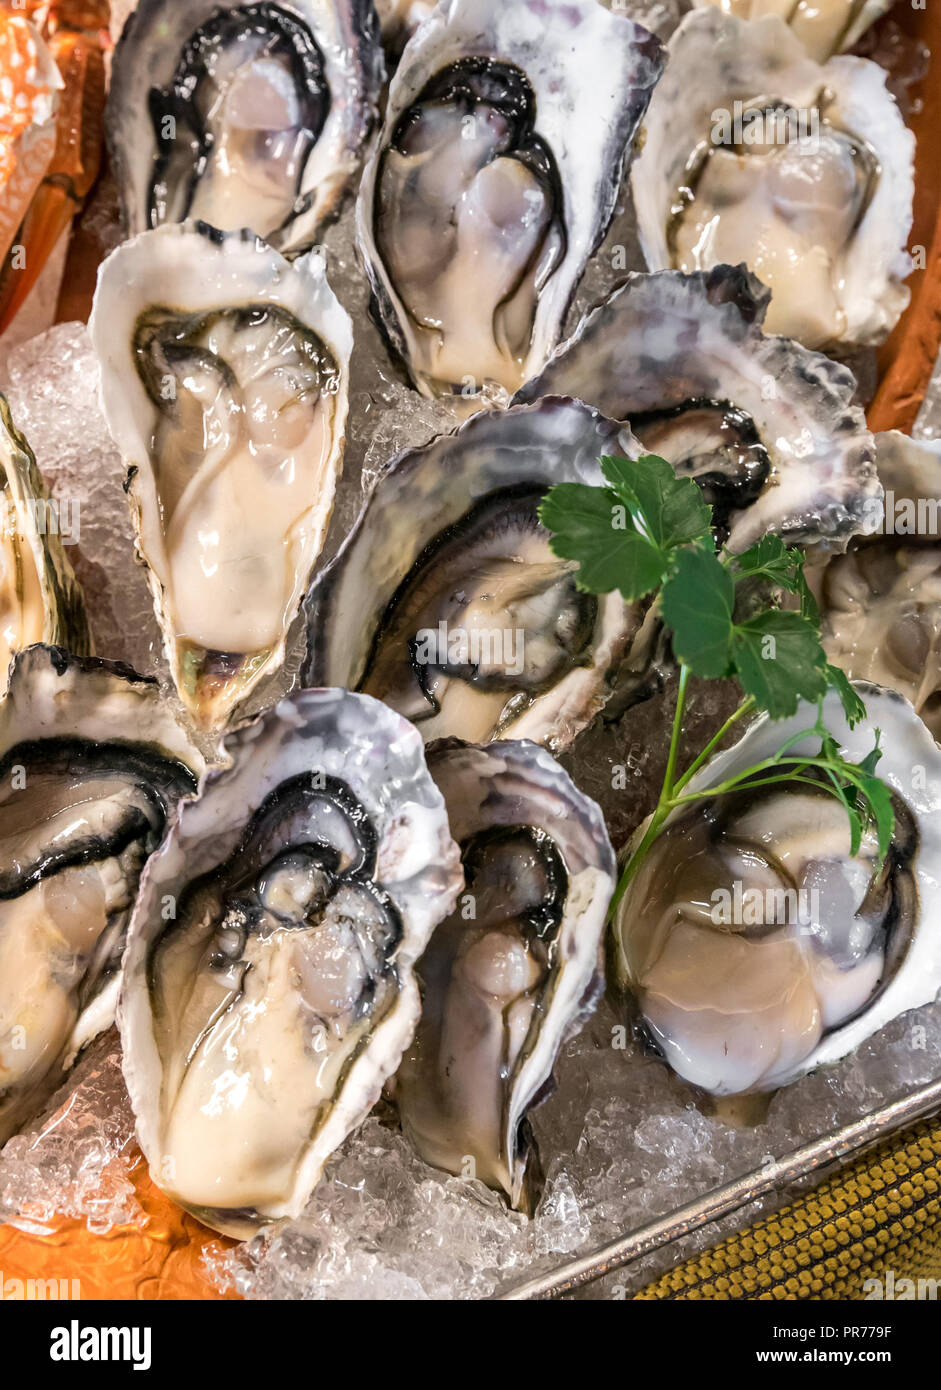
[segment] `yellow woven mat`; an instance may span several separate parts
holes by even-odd
[[[866,1280],[889,1280],[888,1289],[894,1298],[918,1296],[898,1280],[941,1279],[941,1118],[924,1121],[865,1155],[789,1206],[681,1264],[635,1296],[644,1300],[864,1299],[873,1292]]]

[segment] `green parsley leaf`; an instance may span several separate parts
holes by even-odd
[[[891,844],[895,820],[890,791],[884,782],[874,776],[864,776],[859,779],[858,786],[867,803],[874,819],[878,838],[878,850],[880,862],[885,859]]]
[[[620,592],[628,602],[640,599],[659,586],[663,576],[663,555],[659,547],[637,532],[631,523],[623,524],[623,501],[608,488],[565,483],[549,489],[539,508],[539,519],[552,534],[551,549],[562,558],[578,562],[577,584],[582,589],[596,593]]]
[[[838,694],[847,721],[851,729],[867,717],[866,706],[854,688],[845,672],[829,662],[826,669],[828,685]]]
[[[706,540],[712,545],[711,511],[692,479],[678,479],[669,463],[651,454],[637,461],[605,456],[600,463],[610,488],[564,483],[550,489],[539,508],[540,520],[552,534],[551,546],[556,555],[579,563],[578,586],[598,594],[618,590],[629,601],[640,599],[659,586],[670,571],[677,548]]]
[[[881,735],[881,730],[877,728],[875,731],[875,740],[873,748],[858,765],[861,770],[868,775],[872,775],[878,763],[882,757],[882,753],[880,745]]]
[[[842,803],[850,824],[850,854],[853,858],[858,854],[862,838],[863,822],[858,805],[859,798],[856,787],[845,783],[841,775],[841,760],[838,755],[834,767],[825,771],[829,784],[828,788],[837,799]]]
[[[730,568],[737,584],[748,580],[763,579],[774,587],[799,595],[801,614],[815,625],[819,627],[819,610],[804,573],[805,557],[799,549],[787,547],[781,538],[775,535],[766,535],[748,550],[730,560]]]
[[[652,541],[665,553],[676,548],[712,538],[712,515],[699,487],[692,478],[677,478],[671,464],[651,453],[635,461],[621,457],[603,456],[600,461],[603,476],[611,488],[624,503],[638,531]]]
[[[774,720],[794,714],[801,699],[813,702],[821,698],[827,688],[826,661],[818,633],[810,622],[798,612],[771,608],[755,615],[734,626],[733,652],[736,671],[741,685]]]
[[[676,552],[674,571],[662,588],[661,605],[664,620],[673,631],[673,647],[676,657],[695,674],[704,678],[717,678],[728,674],[733,630],[734,582],[710,546]]]
[[[796,573],[797,584],[795,590],[800,595],[800,613],[819,630],[820,624],[820,618],[819,609],[815,597],[810,589],[805,576],[802,562]]]
[[[834,736],[823,728],[820,755],[828,764],[822,771],[827,789],[841,801],[849,818],[851,834],[850,854],[858,854],[864,824],[875,826],[877,833],[879,862],[883,861],[890,847],[895,819],[890,790],[875,774],[875,769],[882,755],[880,747],[880,731],[876,729],[873,748],[857,763],[846,761]],[[818,716],[818,730],[822,722]]]
[[[772,584],[796,593],[797,577],[802,564],[802,557],[797,550],[788,548],[778,535],[768,534],[747,550],[731,560],[731,570],[737,583],[746,579],[763,578]]]

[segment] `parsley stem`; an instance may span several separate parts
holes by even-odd
[[[830,768],[834,765],[827,758],[807,756],[782,759],[775,755],[744,769],[739,773],[723,782],[715,784],[698,792],[690,793],[673,799],[673,806],[683,805],[702,799],[721,795],[738,787],[745,781],[750,781],[757,774],[773,769],[789,768],[786,777],[792,777],[810,767]]]
[[[820,781],[800,775],[800,769],[793,772],[784,772],[774,776],[760,778],[748,782],[748,789],[770,786],[774,784],[786,783],[791,784],[797,783],[809,785],[819,791],[823,785]],[[679,799],[675,805],[688,804],[695,800],[708,798],[714,794],[715,788],[710,788],[703,792],[691,794],[687,797]]]
[[[805,740],[811,738],[821,738],[825,735],[826,731],[817,726],[796,733],[783,742],[776,755],[779,761],[793,747]]]
[[[631,854],[624,867],[609,907],[609,919],[613,920],[619,905],[629,885],[641,866],[651,846],[658,836],[664,821],[672,808],[667,804],[658,803],[645,833],[635,851]]]
[[[684,663],[680,669],[668,757],[658,805],[672,797],[674,788],[674,779],[679,748],[686,695],[690,674],[689,668]]]
[[[752,712],[756,706],[755,699],[749,695],[738,707],[706,745],[675,784],[673,788],[674,792],[681,790],[705,762],[727,733],[739,719]]]
[[[684,663],[680,668],[669,749],[664,777],[658,801],[647,829],[639,844],[624,866],[609,908],[609,917],[613,917],[629,884],[641,865],[666,818],[672,809],[673,784],[678,756],[686,694],[690,676],[690,669]]]

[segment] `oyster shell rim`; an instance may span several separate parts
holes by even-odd
[[[314,577],[301,604],[308,646],[300,670],[301,685],[309,688],[336,682],[335,658],[332,652],[331,626],[336,620],[335,607],[345,575],[374,511],[381,511],[383,486],[396,474],[404,482],[450,440],[466,445],[468,437],[490,426],[500,431],[521,414],[559,408],[575,410],[615,439],[636,456],[641,448],[629,433],[592,406],[566,395],[548,395],[500,410],[481,409],[446,433],[434,436],[424,444],[403,449],[391,457],[376,476],[353,523],[334,556]],[[604,636],[608,624],[625,629],[605,639],[611,650],[602,669],[594,659],[590,667],[576,667],[512,720],[501,737],[533,739],[527,715],[545,700],[551,700],[569,678],[575,687],[580,670],[598,673],[581,700],[582,691],[572,689],[573,699],[563,702],[547,726],[546,745],[552,753],[562,752],[604,706],[613,691],[619,667],[641,622],[628,632],[626,615],[639,607],[628,604],[616,593],[600,596],[596,635]],[[386,606],[370,617],[361,662],[354,668],[344,667],[343,684],[356,686],[363,678],[371,638]],[[436,526],[433,536],[466,515],[466,507],[448,522]],[[557,477],[555,481],[579,481],[579,477]],[[473,490],[471,498],[478,502],[484,494]],[[530,471],[518,480],[529,481],[535,475]],[[422,549],[417,546],[410,568]],[[408,571],[397,576],[399,585]],[[596,468],[597,482],[601,482],[601,472]],[[521,723],[519,734],[512,732]]]
[[[767,38],[765,56],[777,71],[786,64],[807,74],[807,87],[840,92],[847,111],[849,133],[871,144],[880,162],[880,180],[886,188],[878,188],[853,236],[857,238],[867,220],[878,238],[876,265],[867,263],[858,274],[849,274],[846,256],[839,282],[854,281],[841,303],[847,323],[836,340],[820,344],[818,351],[828,352],[841,343],[864,346],[882,343],[909,303],[910,291],[905,281],[913,269],[907,246],[913,215],[915,140],[886,85],[887,73],[872,60],[837,54],[822,65],[811,58],[789,25],[776,12],[746,21],[711,5],[687,11],[668,41],[667,80],[653,96],[644,120],[645,144],[629,173],[637,218],[638,236],[649,271],[673,268],[665,243],[666,229],[662,221],[663,197],[655,202],[654,184],[679,172],[656,164],[650,121],[658,116],[660,104],[671,100],[665,114],[677,107],[670,90],[670,65],[680,66],[677,54],[686,44],[696,58],[696,43],[724,47],[737,58],[744,43],[751,42],[753,59]],[[887,159],[885,145],[891,139],[904,144],[906,159]],[[727,88],[717,75],[710,109],[719,108]],[[865,296],[867,302],[857,310],[853,295]],[[718,73],[717,65],[696,68],[698,72]],[[879,282],[878,292],[872,289],[874,276]],[[809,78],[815,67],[821,75]],[[829,85],[822,76],[829,69]]]
[[[513,403],[529,403],[545,393],[566,392],[566,367],[578,377],[579,361],[617,352],[618,340],[629,337],[637,311],[626,312],[635,293],[639,301],[661,288],[688,295],[694,286],[703,298],[695,317],[696,332],[715,329],[727,343],[740,349],[767,381],[789,383],[788,408],[804,421],[810,413],[802,401],[810,392],[819,419],[814,422],[827,448],[836,448],[844,478],[857,484],[857,499],[851,505],[837,497],[824,528],[817,515],[810,526],[798,511],[773,524],[751,515],[761,502],[775,501],[781,491],[777,481],[789,462],[802,463],[808,444],[798,435],[788,457],[780,445],[781,433],[775,436],[774,449],[770,448],[755,412],[746,403],[749,392],[723,397],[742,407],[753,421],[772,461],[772,476],[758,500],[743,510],[740,522],[733,527],[727,544],[743,550],[772,528],[794,543],[842,549],[854,535],[873,533],[881,525],[883,489],[876,468],[875,445],[862,408],[854,402],[857,381],[848,367],[787,337],[765,332],[762,326],[771,293],[745,265],[719,264],[709,270],[689,273],[671,270],[629,272],[608,294],[584,314],[569,337],[560,344],[540,372],[513,396]],[[605,386],[598,408],[610,419],[621,420],[629,427],[631,411],[617,394],[619,386]],[[682,360],[689,348],[650,358],[646,378],[658,381],[657,362]],[[677,392],[644,404],[641,411],[660,409],[692,398]],[[626,371],[591,372],[593,378],[624,383]],[[627,335],[618,329],[618,319],[623,310],[627,323]],[[576,397],[581,383],[570,378],[567,385]],[[643,360],[643,355],[630,347],[628,361]],[[770,402],[782,399],[777,386]],[[735,374],[747,384],[745,373]]]
[[[126,469],[125,488],[135,535],[135,552],[146,572],[171,677],[185,708],[195,723],[213,733],[227,727],[240,704],[266,679],[282,668],[289,635],[317,567],[326,539],[344,464],[353,335],[352,321],[328,282],[325,256],[318,249],[290,261],[249,230],[224,232],[198,221],[164,224],[120,244],[100,265],[88,332],[99,364],[98,396],[102,413]],[[255,298],[267,304],[279,304],[297,315],[332,354],[338,373],[330,451],[323,473],[328,495],[321,504],[319,495],[312,498],[307,511],[317,521],[307,573],[295,578],[296,593],[283,615],[279,642],[262,651],[264,660],[249,671],[244,681],[234,677],[210,703],[203,720],[185,697],[178,678],[177,635],[171,612],[164,606],[167,588],[146,555],[142,537],[145,501],[159,509],[157,498],[142,497],[145,470],[153,473],[144,431],[136,424],[134,403],[125,387],[130,379],[139,407],[150,409],[144,388],[132,364],[119,362],[119,354],[126,354],[127,343],[117,341],[106,312],[106,290],[121,303],[125,322],[131,287],[124,272],[126,262],[165,242],[169,259],[173,259],[174,246],[195,237],[222,258],[256,257],[269,263],[271,275],[260,280],[261,287]],[[222,261],[217,269],[223,292],[201,283],[196,298],[207,308],[218,308],[220,301],[239,304],[233,284],[238,271]],[[140,458],[129,456],[128,441]],[[155,524],[162,548],[162,526]]]
[[[288,238],[272,236],[269,244],[287,258],[309,251],[331,221],[338,216],[348,196],[352,195],[351,179],[365,157],[368,137],[378,118],[378,105],[386,73],[377,12],[370,0],[273,0],[279,7],[303,18],[324,60],[324,75],[348,72],[348,62],[342,62],[347,27],[356,37],[355,51],[362,54],[359,103],[344,102],[353,129],[343,127],[346,162],[335,166],[323,207],[318,206],[315,183],[307,192],[313,200],[301,223],[304,232]],[[135,121],[143,120],[145,129],[150,130],[149,116],[140,105],[138,85],[122,59],[148,38],[148,25],[156,25],[169,0],[141,0],[128,14],[113,51],[104,122],[106,143],[119,194],[123,241],[153,229],[138,196],[132,199],[126,191],[138,182],[129,174],[140,151],[133,138]],[[192,7],[184,17],[187,38],[218,9],[242,9],[246,0],[199,0],[206,12],[200,20],[191,20]],[[323,25],[310,24],[310,9],[338,27],[329,44],[324,43]],[[332,107],[335,103],[335,91],[328,78]]]
[[[498,61],[517,64],[508,39],[488,41],[493,55],[480,53],[486,40],[484,28],[474,29],[476,11],[492,19],[494,6],[485,0],[442,0],[408,39],[390,82],[385,112],[364,167],[356,202],[356,246],[370,286],[370,312],[394,361],[414,388],[430,399],[439,394],[411,370],[405,312],[376,245],[374,209],[381,154],[399,118],[418,97],[429,79],[464,56],[492,56]],[[646,81],[630,88],[631,95],[622,112],[625,128],[614,172],[608,178],[609,189],[600,200],[596,225],[590,235],[583,233],[575,270],[566,286],[560,285],[560,275],[577,239],[572,236],[571,208],[563,205],[566,231],[566,249],[563,261],[550,278],[550,294],[539,296],[526,363],[526,381],[544,364],[561,335],[564,320],[589,261],[601,243],[615,212],[617,197],[630,164],[643,115],[665,65],[664,49],[659,39],[625,14],[617,14],[592,0],[529,0],[525,5],[545,22],[547,10],[579,12],[579,23],[586,19],[600,31],[614,22],[629,26],[633,33],[625,35],[634,68],[641,68]],[[543,131],[538,113],[539,93],[530,79],[538,107],[534,132],[545,140],[559,162],[552,128]],[[468,30],[457,39],[452,21],[455,12],[466,9]],[[447,51],[450,40],[452,56],[435,68],[437,45]],[[512,5],[496,6],[497,15],[505,21]],[[573,198],[576,208],[594,200]],[[565,196],[565,177],[560,168],[560,178]],[[410,64],[419,71],[412,80]],[[539,311],[548,322],[543,329]],[[610,28],[612,39],[619,32]],[[430,64],[425,49],[431,49]]]
[[[921,745],[923,765],[935,764],[935,794],[930,796],[931,776],[923,793],[910,787],[911,763],[907,778],[891,766],[897,751],[886,736],[878,774],[907,805],[916,820],[919,842],[913,869],[919,896],[918,915],[912,939],[892,978],[886,981],[870,1004],[843,1024],[823,1033],[816,1047],[787,1078],[770,1087],[758,1085],[745,1092],[714,1091],[716,1095],[773,1093],[820,1069],[839,1062],[897,1018],[935,1002],[941,994],[941,871],[935,876],[923,866],[925,853],[941,866],[941,749],[910,703],[901,693],[867,681],[856,680],[851,683],[864,702],[884,702],[884,708],[901,710],[915,745]],[[778,730],[769,746],[774,750],[807,722],[799,709],[796,715],[774,722],[764,713],[755,718],[734,743],[711,758],[687,783],[683,793],[704,789],[743,762],[748,766],[756,759],[744,747],[767,738],[772,729]],[[643,1016],[632,990],[620,940],[620,919],[630,895],[624,894],[608,933],[608,978],[618,1004],[629,998]],[[831,689],[823,702],[839,714],[843,726],[838,741],[842,750],[858,760],[871,750],[872,712],[852,730],[846,722],[838,694]],[[618,859],[625,858],[640,841],[652,817],[646,817],[631,836]],[[685,1079],[665,1057],[664,1064],[686,1084],[701,1089]],[[682,806],[672,811],[663,826],[684,812]],[[812,743],[815,735],[810,731],[804,743]],[[878,725],[888,735],[883,718]],[[921,805],[912,799],[921,796]]]
[[[174,874],[188,873],[187,883],[196,875],[172,864],[173,857],[185,858],[179,844],[188,820],[206,813],[207,804],[239,772],[238,755],[244,749],[249,760],[253,743],[264,738],[270,726],[284,721],[303,741],[303,705],[345,705],[369,715],[362,728],[372,741],[384,724],[390,750],[411,761],[414,777],[431,804],[406,801],[428,815],[436,841],[417,871],[407,845],[400,844],[400,807],[379,838],[376,873],[379,877],[384,843],[387,848],[406,883],[437,866],[444,881],[436,892],[443,905],[431,904],[426,887],[418,891],[410,922],[388,879],[383,882],[402,914],[403,934],[394,954],[397,965],[403,966],[397,1002],[373,1030],[369,1042],[343,1076],[341,1102],[361,1073],[367,1078],[360,1086],[363,1100],[346,1099],[346,1110],[337,1107],[316,1133],[318,1139],[296,1165],[291,1193],[276,1211],[259,1207],[252,1213],[221,1208],[213,1212],[187,1204],[177,1192],[171,1198],[204,1223],[237,1239],[249,1239],[259,1228],[299,1216],[319,1181],[326,1163],[342,1142],[361,1125],[380,1097],[384,1082],[393,1074],[418,1022],[421,1007],[414,966],[439,919],[451,910],[464,881],[458,848],[451,837],[444,800],[428,772],[423,741],[412,724],[373,697],[335,687],[297,689],[267,709],[229,729],[221,742],[219,762],[207,771],[198,796],[183,804],[144,867],[128,928],[122,967],[123,982],[117,1017],[122,1046],[122,1068],[135,1118],[135,1133],[156,1185],[166,1190],[153,1171],[162,1149],[160,1102],[163,1086],[152,1082],[164,1072],[152,1028],[147,971],[152,946],[167,925],[160,913],[160,891]],[[371,1063],[372,1044],[378,1038],[390,1040],[393,1059]],[[361,772],[355,762],[346,764],[362,779],[375,779],[376,771]],[[213,865],[222,863],[226,852],[215,839]],[[261,799],[243,809],[242,828]],[[152,898],[158,903],[148,919]]]
[[[28,546],[35,568],[42,601],[42,636],[39,640],[45,645],[66,648],[77,657],[93,656],[94,650],[83,593],[57,529],[40,528],[33,512],[39,505],[48,506],[50,495],[26,435],[16,426],[7,397],[0,391],[0,441],[5,439],[11,456],[7,461],[2,457],[4,445],[0,442],[0,489],[11,497],[19,534]],[[0,672],[0,689],[9,673]]]
[[[508,739],[476,744],[450,737],[433,740],[425,746],[430,774],[444,797],[452,833],[462,853],[464,840],[494,826],[535,826],[549,835],[562,856],[568,877],[565,908],[552,942],[552,952],[562,957],[557,970],[558,980],[573,963],[580,969],[564,995],[553,994],[546,1009],[540,996],[541,1021],[536,1043],[517,1071],[504,1113],[500,1159],[505,1161],[512,1188],[503,1190],[512,1208],[530,1213],[535,1209],[532,1165],[540,1161],[527,1122],[529,1114],[549,1097],[555,1087],[554,1073],[562,1047],[582,1029],[604,992],[604,952],[608,906],[616,884],[616,860],[601,809],[547,749],[529,739]],[[510,800],[508,793],[496,786],[467,802],[466,781],[470,775],[478,787],[505,776],[511,783],[514,813],[524,797],[543,814],[525,819],[525,808],[506,818],[495,815],[495,799]],[[580,855],[577,867],[570,866],[566,827],[571,815],[577,815],[597,854],[594,864]],[[562,818],[560,810],[539,805],[547,791],[571,813]],[[436,1167],[422,1153],[403,1118],[403,1131],[422,1161]],[[462,834],[454,827],[451,803],[459,799]],[[583,919],[593,916],[593,938],[587,934]],[[398,1086],[394,1084],[393,1098],[402,1117]],[[585,874],[591,875],[591,888],[585,893]],[[546,1030],[556,1024],[555,1040]],[[435,932],[450,919],[443,918]]]
[[[80,655],[53,644],[35,643],[14,653],[10,666],[10,686],[0,702],[0,757],[26,742],[43,742],[72,737],[108,748],[129,745],[156,750],[164,758],[189,769],[196,788],[167,807],[166,827],[172,823],[182,802],[197,798],[207,768],[205,759],[171,705],[164,698],[157,678],[140,674],[124,662],[91,655]],[[64,1044],[35,1088],[39,1098],[32,1110],[32,1119],[40,1113],[84,1047],[114,1022],[122,981],[122,967],[101,981],[98,989],[77,1016]],[[121,714],[132,734],[116,734],[116,702],[131,706]],[[31,1122],[29,1116],[16,1127],[15,1134]],[[125,933],[129,930],[131,907],[126,910]],[[110,692],[102,693],[98,686],[111,686]],[[82,685],[94,685],[95,689],[81,690]],[[139,736],[142,729],[148,731],[149,737]],[[45,693],[47,680],[52,687]]]

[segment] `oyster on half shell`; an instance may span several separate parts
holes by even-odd
[[[142,0],[127,21],[114,55],[106,121],[111,158],[121,196],[126,235],[132,236],[166,222],[200,219],[225,231],[249,227],[285,255],[310,249],[325,221],[335,213],[356,171],[374,116],[384,72],[376,16],[370,0],[269,0],[245,4],[235,0]]]
[[[941,984],[941,751],[906,700],[877,686],[858,685],[870,719],[838,738],[847,756],[858,761],[872,748],[872,726],[881,728],[883,756],[877,772],[893,793],[895,830],[887,857],[879,868],[875,834],[865,830],[857,853],[851,848],[849,820],[841,803],[822,788],[795,784],[737,789],[679,809],[668,819],[621,900],[611,932],[612,974],[616,987],[632,992],[651,1037],[673,1069],[686,1080],[717,1095],[766,1091],[788,1084],[812,1069],[838,1061],[898,1015],[934,1000]],[[712,759],[686,786],[686,793],[704,791],[777,751],[808,724],[804,713],[783,721],[757,720],[734,747]],[[824,703],[824,723],[833,730],[843,726],[839,698],[831,691]],[[810,734],[793,751],[815,752],[820,742]]]
[[[941,737],[941,441],[916,441],[894,431],[876,435],[877,466],[885,491],[885,520],[878,535],[859,539],[844,555],[832,556],[814,586],[818,589],[823,621],[824,644],[830,659],[854,678],[870,680],[897,690],[910,700],[936,739]]]
[[[11,655],[37,642],[60,646],[79,656],[90,655],[92,647],[82,595],[63,545],[58,524],[58,512],[51,503],[31,449],[14,424],[7,400],[0,394],[0,695],[5,690]]]
[[[112,662],[74,657],[59,648],[35,645],[14,655],[8,692],[0,704],[0,1144],[33,1117],[59,1083],[81,1047],[114,1020],[125,933],[143,864],[158,842],[179,799],[194,794],[205,763],[162,699],[156,683]]]
[[[719,539],[739,553],[771,530],[796,543],[842,550],[851,536],[876,530],[880,522],[882,489],[875,470],[875,448],[862,411],[854,402],[855,381],[849,369],[788,339],[762,332],[768,293],[743,267],[718,266],[707,272],[633,274],[583,320],[572,337],[516,398],[525,402],[557,391],[589,401],[611,419],[627,422],[645,450],[666,458],[678,473],[695,477],[712,509]]]
[[[466,887],[453,912],[438,925],[416,968],[422,991],[422,1019],[394,1079],[394,1095],[405,1132],[426,1162],[451,1173],[474,1176],[506,1194],[512,1206],[532,1213],[539,1197],[540,1173],[526,1114],[552,1091],[552,1069],[562,1043],[578,1031],[601,995],[603,923],[615,882],[615,860],[598,806],[583,795],[549,754],[532,743],[509,741],[479,747],[450,740],[429,747],[428,766],[446,801],[451,830],[461,847]]]
[[[687,14],[670,40],[666,73],[652,96],[645,122],[645,143],[630,173],[641,244],[649,268],[694,271],[743,260],[772,293],[767,326],[813,347],[879,344],[890,332],[910,298],[904,282],[912,267],[906,245],[912,219],[914,140],[886,86],[886,71],[868,60],[840,55],[821,66],[808,57],[796,36],[777,15],[748,22],[708,7]]]
[[[594,0],[444,0],[407,43],[392,81],[382,131],[363,175],[357,207],[358,242],[374,294],[373,312],[419,391],[430,397],[495,386],[511,393],[541,366],[557,342],[573,291],[611,219],[631,142],[662,66],[659,41],[625,17],[608,13]]]
[[[825,62],[837,52],[849,49],[875,21],[890,8],[894,0],[692,0],[695,8],[715,6],[723,12],[744,20],[754,20],[769,15],[777,15],[785,21],[810,57],[821,63]]]
[[[336,689],[298,692],[232,733],[224,743],[228,766],[209,775],[201,798],[187,804],[144,875],[129,934],[120,1020],[124,1069],[141,1144],[156,1183],[205,1223],[241,1239],[267,1223],[300,1213],[330,1154],[367,1115],[412,1037],[421,1007],[413,968],[436,924],[451,910],[462,881],[459,852],[450,835],[443,799],[429,776],[419,735],[406,721],[373,699]]]
[[[604,706],[618,665],[641,620],[641,605],[626,605],[618,594],[594,596],[577,589],[572,565],[555,557],[536,511],[548,487],[561,482],[601,483],[600,455],[638,452],[636,441],[593,409],[566,398],[545,398],[532,405],[476,414],[455,432],[397,456],[380,475],[358,519],[334,561],[321,571],[304,600],[309,651],[301,674],[305,685],[334,684],[376,695],[415,723],[426,740],[453,735],[476,740],[527,737],[559,751]]]
[[[118,247],[101,267],[90,328],[101,367],[101,399],[108,425],[128,468],[127,490],[140,553],[146,564],[172,676],[187,710],[200,725],[219,728],[249,691],[282,662],[287,632],[324,541],[342,463],[352,325],[327,283],[323,258],[316,252],[289,262],[247,232],[222,234],[199,223],[160,227]]]

